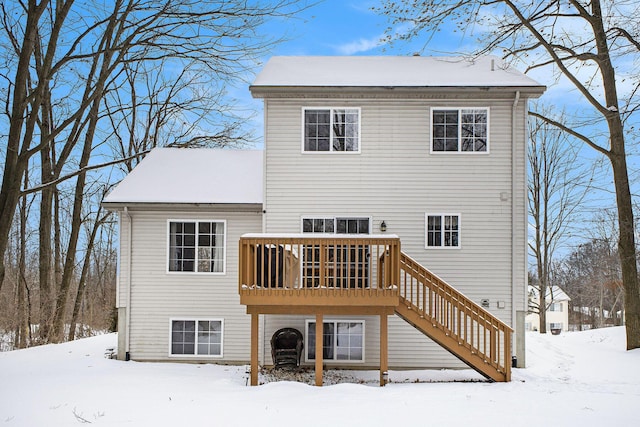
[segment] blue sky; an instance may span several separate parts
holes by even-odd
[[[410,42],[397,42],[390,45],[380,42],[390,24],[387,17],[378,14],[370,9],[380,4],[378,0],[361,1],[339,0],[325,0],[310,8],[293,18],[270,23],[267,28],[275,34],[285,34],[288,40],[274,46],[269,55],[265,56],[264,61],[274,55],[411,55],[415,52],[425,55],[453,55],[468,54],[476,47],[474,34],[455,33],[451,27],[445,27],[425,46],[427,36],[415,39]],[[562,79],[554,84],[548,69],[533,72],[530,76],[549,87],[541,102],[554,105],[557,109],[568,104],[568,110],[581,109],[585,102],[572,85]],[[614,198],[611,192],[611,179],[607,165],[600,176],[601,186],[607,189],[591,196],[587,217],[604,206],[613,207]],[[258,139],[262,137],[262,102],[250,99],[247,88],[239,88],[238,92],[244,91],[242,98],[248,100],[250,104],[258,113],[253,121]],[[591,149],[583,148],[582,153],[586,163],[591,163],[599,156]],[[636,157],[635,153],[629,158],[632,180],[635,175]]]
[[[276,46],[273,50],[273,55],[409,55],[422,49],[424,42],[417,40],[409,44],[383,45],[380,41],[389,25],[387,18],[374,12],[371,8],[379,5],[381,1],[324,0],[293,18],[272,24],[276,32],[284,31],[289,35],[289,40]],[[449,54],[460,49],[469,41],[457,33],[440,33],[433,47],[423,53],[428,55]]]
[[[423,55],[450,55],[466,53],[464,46],[469,46],[470,38],[464,38],[458,33],[443,31],[433,40],[428,49],[424,49],[424,40],[413,40],[409,43],[399,42],[389,45],[381,42],[389,23],[386,17],[372,11],[372,7],[380,5],[380,0],[359,1],[341,0],[325,0],[290,18],[270,22],[263,28],[274,37],[284,36],[286,40],[274,46],[262,60],[263,64],[273,55],[411,55],[418,51]],[[258,112],[251,122],[256,138],[259,142],[262,135],[262,102],[251,99],[247,85],[240,85],[233,90],[232,95],[238,98],[242,104]],[[259,65],[254,72],[260,72]],[[252,76],[247,78],[249,82],[253,80]],[[258,141],[257,148],[262,146]]]

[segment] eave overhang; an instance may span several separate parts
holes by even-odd
[[[123,211],[125,207],[129,210],[142,211],[181,211],[185,212],[194,211],[221,212],[238,212],[259,213],[263,212],[263,203],[177,203],[155,202],[103,202],[102,205],[105,209],[112,211]]]
[[[253,85],[248,88],[254,98],[321,98],[336,97],[363,98],[367,97],[380,98],[433,98],[445,94],[464,94],[475,97],[479,96],[493,98],[503,98],[512,97],[514,92],[520,92],[521,97],[530,98],[539,98],[547,88],[543,85],[535,86],[416,86],[292,86],[279,86]]]

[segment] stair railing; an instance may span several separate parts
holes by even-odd
[[[492,366],[506,381],[510,381],[511,371],[511,339],[512,329],[505,323],[449,285],[406,254],[400,253],[400,300],[409,310],[413,310],[434,328],[438,329],[446,336],[450,346],[462,346],[469,350],[465,353],[478,358],[485,364]],[[474,369],[479,365],[476,359]]]

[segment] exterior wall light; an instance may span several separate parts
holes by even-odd
[[[386,222],[383,220],[380,225],[380,231],[382,232],[386,232],[387,228]]]

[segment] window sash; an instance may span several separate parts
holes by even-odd
[[[426,248],[460,248],[460,215],[456,214],[426,214]]]
[[[169,240],[168,245],[168,272],[225,273],[226,243],[225,239],[226,231],[226,225],[224,221],[190,221],[170,220],[168,227]]]
[[[303,111],[303,152],[358,152],[360,146],[359,142],[360,138],[360,109],[356,108],[305,108]]]
[[[364,362],[364,321],[360,320],[335,320],[335,321],[323,321],[323,360],[343,362]],[[316,322],[309,319],[306,323],[307,350],[306,357],[308,361],[315,360],[315,332]]]
[[[554,312],[562,312],[562,304],[560,303],[551,303],[549,306],[549,311]]]
[[[488,140],[489,118],[488,108],[435,108],[431,110],[431,123],[432,127],[431,134],[431,152],[488,152]]]
[[[170,355],[175,356],[212,356],[221,357],[223,353],[222,351],[223,337],[223,321],[219,319],[170,319]]]

